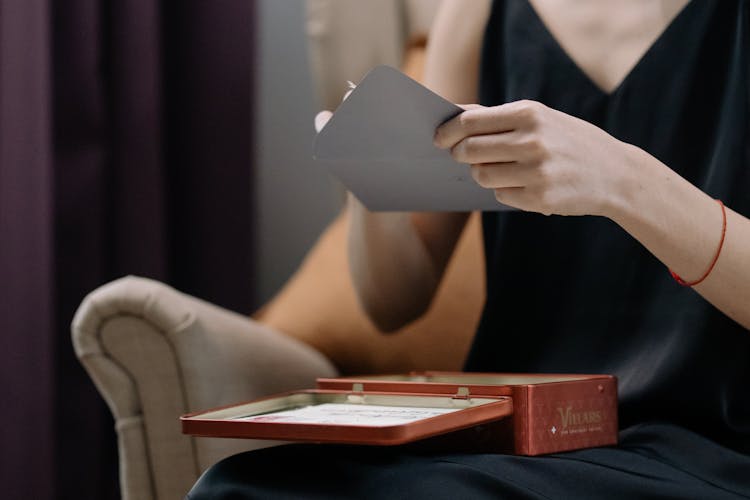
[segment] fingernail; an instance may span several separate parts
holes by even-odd
[[[314,121],[314,127],[317,133],[321,131],[327,123],[328,119],[330,118],[330,114],[326,111],[321,111],[315,116]]]

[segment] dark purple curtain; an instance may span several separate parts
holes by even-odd
[[[0,430],[0,497],[11,498],[118,499],[116,443],[111,416],[73,354],[68,330],[72,315],[86,292],[125,273],[150,276],[229,308],[248,313],[255,306],[252,294],[252,212],[251,181],[255,7],[253,1],[65,0],[0,0],[0,366],[3,408]]]

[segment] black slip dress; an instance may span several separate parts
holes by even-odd
[[[465,369],[476,371],[611,373],[619,376],[621,445],[532,458],[493,454],[414,454],[396,450],[335,446],[291,445],[237,455],[221,462],[207,471],[190,494],[190,499],[251,498],[428,498],[432,499],[517,498],[750,498],[750,333],[715,309],[693,290],[678,285],[652,255],[613,222],[599,217],[547,217],[530,213],[484,213],[483,219],[487,273],[487,302]],[[480,101],[487,106],[520,99],[533,99],[591,122],[620,139],[643,148],[709,194],[745,216],[750,216],[750,1],[738,0],[694,0],[679,14],[614,91],[604,93],[576,65],[555,40],[527,0],[495,1],[485,32],[480,79]]]
[[[744,453],[750,453],[750,333],[716,309],[692,289],[678,285],[655,257],[611,220],[601,217],[546,217],[535,213],[484,213],[483,218],[487,273],[487,302],[466,367],[470,370],[613,373],[619,377],[620,418],[624,427],[643,421],[666,421],[691,429]],[[744,215],[750,216],[750,134],[748,105],[750,60],[749,1],[699,0],[688,3],[612,93],[602,92],[575,64],[552,37],[527,0],[497,1],[486,31],[482,60],[480,99],[485,106],[529,98],[595,124],[617,138],[644,149],[711,196]]]

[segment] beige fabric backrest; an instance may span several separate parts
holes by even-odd
[[[372,66],[383,64],[399,67],[403,61],[404,51],[411,41],[425,39],[440,2],[435,0],[307,0],[307,28],[311,68],[321,109],[336,109],[347,89],[347,80],[357,83]]]

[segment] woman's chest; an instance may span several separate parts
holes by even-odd
[[[604,93],[611,93],[624,81],[632,70],[668,28],[687,4],[689,0],[529,0],[531,22],[539,22],[541,26],[571,61]]]

